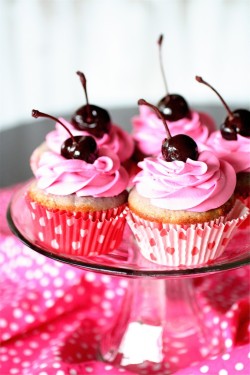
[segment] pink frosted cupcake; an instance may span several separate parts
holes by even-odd
[[[125,217],[127,212],[127,187],[129,178],[126,171],[121,165],[118,156],[106,147],[98,148],[94,138],[89,136],[74,136],[67,130],[70,136],[62,145],[60,153],[49,150],[41,152],[35,173],[36,180],[29,186],[26,197],[33,221],[33,231],[37,242],[49,250],[63,254],[82,256],[88,256],[108,253],[118,246],[122,238],[124,228],[126,221]],[[54,117],[33,110],[33,117],[48,117],[57,121]]]
[[[160,56],[161,69],[165,87],[166,96],[161,99],[157,105],[158,108],[161,113],[168,122],[168,126],[170,131],[173,136],[179,134],[185,134],[189,136],[198,143],[204,143],[207,139],[211,131],[215,130],[215,122],[208,114],[195,111],[190,109],[185,99],[181,96],[177,94],[170,94],[168,89],[162,62],[161,48],[163,38],[162,34],[158,41]],[[135,152],[138,160],[140,160],[144,157],[158,154],[161,150],[161,143],[165,136],[165,128],[159,115],[146,106],[141,106],[139,110],[139,115],[132,118],[132,135],[135,141],[136,147],[136,151]]]
[[[224,122],[220,127],[220,129],[211,133],[205,144],[207,150],[211,150],[217,157],[226,161],[234,167],[236,174],[237,180],[235,192],[236,196],[241,199],[250,207],[250,131],[250,111],[243,109],[239,109],[232,112],[222,97],[211,85],[204,81],[201,77],[197,76],[195,80],[206,85],[215,92],[222,102],[228,114]]]
[[[134,142],[131,135],[117,125],[113,123],[108,112],[104,109],[88,103],[88,98],[86,86],[86,79],[83,73],[77,71],[83,86],[87,104],[78,109],[72,118],[70,122],[69,122],[62,118],[60,120],[74,136],[85,136],[89,135],[93,137],[99,147],[105,146],[118,155],[119,159],[123,163],[127,162],[132,156],[134,149]],[[61,146],[64,141],[68,138],[68,132],[57,122],[55,125],[55,129],[47,134],[45,143],[35,150],[32,156],[32,162],[31,166],[33,171],[35,170],[41,153],[46,149],[53,151],[60,154]]]
[[[235,204],[234,193],[236,182],[236,175],[233,167],[224,160],[220,160],[212,153],[208,151],[198,153],[197,144],[189,137],[182,134],[171,136],[164,118],[163,119],[167,132],[167,138],[163,141],[162,154],[154,157],[145,158],[139,165],[141,170],[134,180],[135,186],[129,194],[128,203],[130,211],[127,218],[139,246],[141,253],[148,259],[159,264],[171,266],[193,266],[209,262],[221,255],[238,225],[247,217],[248,209],[238,200]],[[139,104],[145,104],[154,107],[144,101],[139,101]]]

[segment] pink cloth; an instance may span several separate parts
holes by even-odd
[[[130,375],[133,373],[96,360],[98,341],[118,310],[127,286],[127,279],[89,272],[54,261],[36,253],[22,244],[9,230],[5,219],[6,209],[11,195],[17,187],[0,190],[0,268],[0,304],[1,308],[0,323],[0,375],[80,375],[85,374],[102,375],[106,374],[115,375]],[[206,374],[221,375],[248,374],[250,369],[249,364],[249,330],[249,267],[243,267],[236,270],[224,272],[196,279],[196,290],[206,311],[217,325],[222,328],[226,351],[219,356],[206,359],[202,362],[190,363],[189,367],[181,368],[181,363],[176,362],[175,375],[195,375]],[[171,374],[166,365],[166,373],[157,372],[157,367],[153,374]]]

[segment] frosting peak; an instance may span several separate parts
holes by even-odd
[[[133,137],[137,143],[140,150],[142,152],[146,155],[155,155],[159,153],[161,149],[162,140],[166,137],[166,131],[161,119],[159,119],[153,111],[146,106],[142,105],[139,108],[139,115],[134,117],[132,120],[133,130]],[[184,118],[177,121],[167,121],[170,132],[172,136],[179,134],[186,134],[198,142],[202,143],[206,141],[210,132],[215,129],[214,121],[206,114],[190,111],[190,118]]]
[[[99,157],[91,164],[79,159],[66,159],[59,154],[51,151],[44,152],[41,156],[35,175],[38,181],[38,187],[49,193],[57,195],[69,195],[74,193],[78,196],[109,197],[115,196],[119,194],[127,188],[129,178],[125,169],[121,166],[118,156],[111,151],[106,147],[99,148]]]
[[[229,200],[234,191],[236,183],[236,175],[233,167],[226,162],[217,158],[214,154],[208,151],[200,152],[197,162],[188,158],[186,162],[179,161],[167,162],[160,156],[147,158],[138,164],[142,170],[134,179],[135,186],[139,194],[150,199],[152,205],[162,208],[172,210],[184,210],[198,212],[202,212],[219,207]]]
[[[133,152],[134,148],[134,143],[132,137],[125,131],[114,124],[112,124],[110,132],[105,134],[100,138],[95,137],[86,131],[80,130],[75,129],[75,127],[64,119],[60,117],[60,121],[62,121],[74,136],[82,136],[91,135],[95,140],[98,146],[98,147],[107,146],[115,153],[119,156],[121,162],[123,162],[130,158]],[[62,143],[69,137],[68,133],[59,123],[55,123],[55,130],[49,132],[46,136],[46,143],[50,150],[54,151],[56,153],[60,153]]]

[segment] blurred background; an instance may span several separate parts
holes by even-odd
[[[221,107],[219,100],[211,90],[195,81],[195,75],[199,75],[216,87],[231,107],[250,107],[250,0],[4,0],[0,0],[0,36],[1,56],[0,61],[1,83],[1,94],[0,127],[2,143],[1,162],[3,166],[3,145],[11,141],[6,135],[6,131],[32,123],[34,129],[34,121],[31,117],[31,109],[35,108],[56,116],[69,116],[85,102],[82,86],[75,72],[80,69],[86,75],[89,98],[91,103],[110,109],[119,123],[120,109],[129,109],[125,114],[125,126],[129,128],[130,108],[137,112],[137,100],[141,97],[155,103],[165,94],[162,76],[160,70],[157,40],[160,34],[165,34],[162,55],[170,93],[182,94],[191,106],[205,109],[209,105]],[[17,147],[27,147],[27,133],[14,131]],[[1,173],[2,183],[10,183]],[[22,137],[26,139],[26,144],[20,144]],[[37,123],[35,132],[39,132]]]

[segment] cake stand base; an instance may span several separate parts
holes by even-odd
[[[116,319],[104,335],[100,344],[100,355],[103,360],[117,366],[121,366],[140,374],[156,374],[167,375],[194,362],[222,352],[224,348],[220,335],[214,336],[214,331],[211,322],[207,323],[201,306],[199,306],[193,285],[193,278],[169,278],[167,279],[130,279],[127,291]]]

